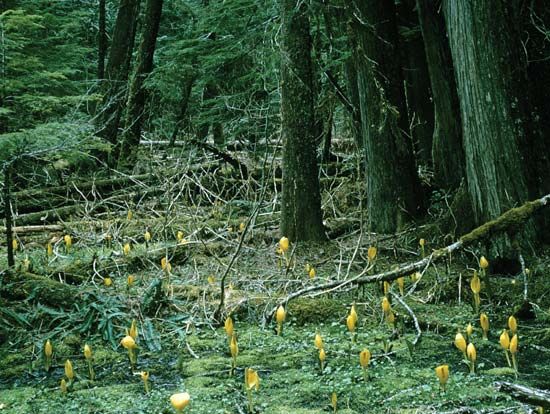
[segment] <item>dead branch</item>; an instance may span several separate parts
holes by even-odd
[[[295,292],[287,296],[284,300],[280,302],[285,307],[290,301],[298,297],[305,296],[309,296],[319,291],[332,291],[337,290],[344,286],[351,284],[358,286],[362,284],[385,281],[392,281],[403,276],[409,275],[450,254],[466,246],[473,244],[497,234],[508,231],[517,231],[518,227],[530,218],[535,212],[549,204],[550,200],[550,193],[537,200],[527,202],[521,206],[510,209],[494,220],[484,224],[464,235],[457,241],[445,247],[435,250],[428,256],[416,262],[402,264],[392,270],[372,275],[368,275],[346,280],[336,280],[320,285],[312,286]],[[276,306],[266,315],[265,320],[269,322],[276,310]]]
[[[509,394],[514,398],[527,403],[543,407],[547,409],[550,408],[550,392],[547,391],[529,387],[523,385],[506,382],[496,382],[494,385],[497,391]]]

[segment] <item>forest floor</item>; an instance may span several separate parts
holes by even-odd
[[[394,282],[389,290],[410,308],[392,299],[392,308],[397,315],[395,327],[386,323],[381,306],[383,289],[378,283],[327,290],[315,297],[300,297],[289,302],[281,337],[277,335],[271,311],[292,292],[332,280],[347,280],[363,272],[368,264],[367,249],[374,244],[379,248],[374,273],[417,260],[421,254],[418,246],[419,232],[412,228],[396,236],[377,236],[361,231],[357,202],[352,199],[357,187],[355,180],[323,180],[324,208],[329,226],[346,229],[326,243],[290,245],[288,262],[278,254],[277,182],[266,194],[247,187],[236,188],[228,172],[217,168],[209,178],[188,169],[185,175],[175,162],[173,179],[162,179],[102,196],[101,201],[87,193],[85,207],[72,216],[59,220],[62,230],[20,234],[15,264],[22,279],[32,273],[62,283],[78,292],[75,298],[63,298],[63,306],[48,300],[47,292],[31,289],[27,297],[10,298],[9,292],[19,292],[18,283],[1,272],[0,319],[0,413],[172,413],[170,395],[185,391],[192,396],[186,413],[247,413],[250,407],[244,385],[244,369],[250,367],[259,372],[260,388],[251,392],[254,413],[489,413],[529,413],[538,406],[498,390],[498,382],[510,382],[544,390],[550,389],[550,288],[546,280],[550,270],[550,252],[543,248],[525,255],[529,269],[528,292],[533,314],[522,315],[524,281],[520,271],[506,274],[491,264],[490,284],[482,285],[481,308],[490,318],[489,338],[483,341],[478,315],[473,309],[469,280],[478,266],[479,251],[467,251],[430,266],[416,277],[405,277],[403,296]],[[229,341],[222,324],[211,319],[220,301],[220,280],[227,268],[224,314],[233,318],[239,349],[236,370],[232,376]],[[498,339],[512,313],[518,315],[519,328],[518,375],[509,367]],[[477,348],[476,374],[470,374],[468,364],[453,343],[457,331],[464,332],[469,322],[475,327],[471,340]],[[137,366],[132,370],[121,341],[134,318],[139,325]],[[76,377],[67,394],[59,391],[66,359],[71,359]],[[445,392],[441,391],[434,367],[448,363],[451,372]],[[359,315],[354,342],[346,326],[346,318],[353,303]],[[359,353],[366,347],[373,353],[366,381],[359,363]],[[85,343],[92,347],[95,379],[91,382],[83,351]],[[322,373],[314,340],[316,332],[322,335],[326,358]],[[54,348],[50,371],[44,369],[44,344],[49,339]],[[427,240],[426,251],[446,245],[441,237]],[[145,394],[140,371],[149,371],[151,391]],[[160,258],[167,256],[173,269],[168,273],[161,268]],[[69,233],[74,237],[69,252],[65,250],[63,235]],[[0,269],[6,269],[5,247],[0,248]],[[162,284],[162,296],[154,296],[154,283]],[[316,275],[310,279],[305,266],[313,266]],[[145,228],[153,238],[146,246],[144,239]],[[44,247],[49,240],[53,245],[50,256]],[[414,346],[417,337],[415,318],[422,333]],[[127,255],[122,252],[125,243],[132,245]],[[109,208],[93,210],[101,202]],[[184,239],[179,241],[177,232],[182,230]],[[135,279],[128,285],[129,274]]]

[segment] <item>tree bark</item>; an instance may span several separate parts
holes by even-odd
[[[128,75],[129,72],[134,41],[139,4],[139,0],[121,0],[117,16],[107,65],[105,73],[106,80],[102,113],[98,120],[100,129],[98,134],[113,144],[116,144],[120,120],[123,107],[124,98],[126,94]]]
[[[385,233],[398,231],[409,217],[418,213],[421,202],[421,190],[414,161],[412,143],[404,131],[408,131],[408,124],[403,87],[403,80],[399,64],[397,33],[393,0],[374,1],[359,1],[349,0],[351,9],[354,14],[353,28],[357,39],[357,44],[354,52],[357,63],[362,132],[366,158],[368,224],[371,231]]]
[[[307,16],[307,3],[292,0],[280,0],[282,20],[281,66],[281,104],[283,147],[283,191],[281,213],[281,234],[294,241],[305,240],[322,240],[326,238],[322,222],[321,204],[314,127],[314,98],[311,52],[312,45],[309,30],[309,20]]]
[[[190,73],[185,79],[183,83],[182,90],[181,100],[179,113],[174,128],[173,132],[170,139],[168,147],[173,147],[176,141],[176,139],[182,127],[185,125],[189,103],[193,85],[197,76],[193,73]]]
[[[106,22],[106,0],[99,0],[98,11],[99,11],[98,26],[98,79],[104,79],[105,75],[105,60],[107,53],[107,45]]]
[[[524,140],[523,117],[517,110],[520,91],[513,88],[514,68],[518,66],[516,53],[519,39],[512,37],[513,30],[494,30],[498,27],[511,27],[512,21],[508,2],[485,0],[443,0],[443,7],[453,60],[461,111],[467,182],[476,224],[492,220],[508,209],[526,200],[528,195],[524,164],[521,158],[520,140]],[[502,245],[498,249],[502,253]]]
[[[144,82],[153,69],[153,60],[162,12],[163,0],[147,0],[145,12],[145,21],[143,27],[143,32],[137,58],[136,68],[130,88],[126,112],[125,129],[121,145],[119,163],[125,163],[132,162],[133,158],[138,149],[147,95],[144,86]]]
[[[424,44],[431,85],[432,97],[434,104],[434,127],[432,145],[432,154],[435,183],[442,188],[449,189],[457,188],[464,176],[465,164],[462,140],[462,134],[459,99],[457,95],[451,53],[448,43],[443,15],[439,12],[440,8],[440,1],[426,0],[417,0],[417,6]]]
[[[403,43],[402,51],[403,67],[409,121],[411,125],[411,133],[413,140],[417,163],[431,170],[433,166],[432,157],[432,143],[434,128],[434,106],[430,94],[430,79],[422,34],[419,25],[418,13],[415,9],[416,1],[412,0],[401,1],[398,13],[400,20],[400,39]]]

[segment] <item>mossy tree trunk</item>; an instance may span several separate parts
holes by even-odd
[[[121,145],[120,156],[119,162],[123,164],[130,162],[137,151],[140,139],[147,95],[143,84],[153,68],[153,61],[162,13],[163,0],[147,0],[145,8],[145,13],[142,37],[137,57],[136,69],[131,83],[126,111],[125,129]]]
[[[105,75],[105,60],[107,53],[107,44],[106,21],[106,0],[99,0],[98,9],[98,75],[98,79],[104,79]]]
[[[281,58],[281,104],[283,147],[283,185],[281,225],[282,234],[294,241],[303,240],[322,240],[326,238],[322,222],[321,202],[315,141],[315,134],[313,76],[311,54],[311,39],[309,31],[309,20],[307,14],[307,3],[294,0],[280,0],[282,21]]]
[[[440,10],[440,1],[430,0],[417,0],[417,7],[427,60],[434,106],[434,127],[432,143],[432,155],[435,184],[446,189],[456,189],[465,175],[464,158],[459,100],[457,94],[450,48],[447,38],[444,18]]]
[[[375,1],[359,1],[349,0],[351,9],[356,16],[352,23],[357,42],[354,52],[357,63],[362,132],[366,159],[367,193],[367,211],[370,230],[383,233],[391,233],[401,228],[402,224],[412,215],[417,213],[422,200],[420,184],[416,171],[411,138],[407,137],[408,123],[403,87],[403,79],[398,57],[398,40],[393,0]]]
[[[400,49],[402,53],[405,88],[408,112],[416,158],[418,164],[431,170],[433,166],[432,159],[432,142],[434,127],[434,106],[430,94],[430,80],[423,39],[419,23],[415,0],[400,1],[398,12],[400,32],[400,38],[402,45]]]
[[[517,66],[518,39],[514,39],[510,25],[513,21],[509,3],[503,1],[481,0],[443,0],[443,7],[453,60],[462,119],[463,138],[468,192],[472,202],[476,224],[481,224],[497,217],[509,208],[527,200],[528,193],[524,162],[521,156],[520,143],[526,139],[521,123],[525,121],[517,109],[521,90],[514,88],[514,70]]]
[[[105,72],[106,83],[104,86],[105,90],[103,100],[103,107],[101,116],[98,117],[99,126],[99,130],[98,134],[113,144],[116,144],[120,120],[127,88],[128,75],[129,73],[139,6],[139,0],[121,0],[118,11],[107,64]]]

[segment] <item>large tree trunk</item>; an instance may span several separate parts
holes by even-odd
[[[514,38],[509,3],[502,0],[444,0],[443,6],[454,66],[461,111],[467,182],[476,224],[492,220],[511,207],[523,202],[528,198],[527,182],[524,163],[521,158],[520,143],[525,137],[521,123],[525,121],[518,111],[518,106],[520,90],[514,89],[514,70],[517,66],[518,39]],[[496,28],[508,28],[505,30],[496,30]]]
[[[432,170],[432,141],[434,129],[434,106],[430,94],[430,81],[423,39],[419,24],[418,14],[415,9],[416,1],[412,0],[401,1],[398,12],[400,30],[402,44],[403,64],[408,113],[416,156],[417,164]]]
[[[132,161],[132,155],[136,153],[138,148],[140,139],[146,99],[146,91],[143,84],[153,68],[153,60],[162,12],[163,0],[147,0],[144,21],[142,37],[138,53],[136,69],[132,81],[129,94],[126,113],[125,130],[121,145],[120,156],[119,162],[126,163]]]
[[[107,53],[107,44],[106,21],[106,0],[99,0],[98,9],[99,14],[98,19],[98,79],[104,79],[105,75],[105,60]]]
[[[282,28],[281,106],[283,143],[283,193],[282,200],[281,233],[293,240],[322,240],[326,238],[322,222],[321,203],[314,131],[314,99],[311,53],[311,39],[309,31],[309,21],[307,15],[307,3],[290,0],[281,0]]]
[[[453,189],[458,187],[464,175],[464,153],[462,143],[462,136],[460,112],[460,107],[456,90],[451,54],[446,34],[444,17],[440,12],[440,2],[433,0],[417,0],[417,6],[424,44],[430,79],[435,112],[432,151],[435,183],[446,189]]]
[[[116,21],[105,75],[106,77],[105,94],[104,92],[102,115],[97,119],[100,122],[98,134],[113,144],[116,144],[120,119],[127,87],[128,74],[129,72],[139,5],[139,0],[121,0]]]
[[[403,89],[403,80],[399,64],[397,42],[394,0],[374,1],[357,1],[349,0],[353,13],[357,15],[353,23],[354,30],[357,35],[357,46],[354,52],[357,62],[362,132],[366,158],[367,196],[369,228],[374,232],[391,233],[399,229],[409,216],[418,213],[421,197],[421,191],[414,161],[412,143],[404,131],[408,131],[408,122]]]

